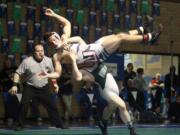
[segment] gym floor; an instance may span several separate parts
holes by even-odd
[[[83,127],[77,126],[79,127],[71,127],[68,129],[63,129],[51,128],[44,126],[37,126],[33,127],[28,127],[21,131],[16,131],[8,129],[2,128],[0,130],[0,135],[101,135],[101,133],[98,127],[94,126]],[[136,125],[137,130],[139,134],[140,135],[179,135],[180,133],[180,125],[148,125],[138,124],[140,125]],[[129,135],[129,133],[127,128],[124,124],[123,126],[109,126],[108,131],[109,135]]]

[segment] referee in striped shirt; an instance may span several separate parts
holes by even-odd
[[[52,60],[44,54],[44,49],[42,44],[36,44],[34,47],[34,51],[33,56],[30,56],[22,61],[15,73],[13,79],[13,83],[14,81],[12,88],[8,91],[14,96],[17,92],[17,85],[19,82],[21,76],[24,75],[24,82],[22,96],[21,104],[20,106],[16,124],[14,128],[15,130],[19,130],[23,129],[24,122],[25,120],[29,105],[31,100],[37,100],[41,102],[47,110],[50,121],[52,126],[56,126],[58,128],[66,128],[62,123],[61,119],[56,106],[52,98],[50,89],[49,88],[48,79],[39,79],[38,76],[39,74],[43,74],[46,72],[53,72],[54,70]],[[58,92],[58,86],[55,82],[55,80],[52,80],[55,91]]]

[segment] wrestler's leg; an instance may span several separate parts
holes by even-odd
[[[145,43],[152,43],[156,42],[160,35],[162,31],[162,27],[158,27],[160,28],[156,30],[150,33],[149,33],[142,35],[132,35],[124,33],[113,34],[108,36],[105,36],[99,39],[101,41],[102,45],[109,54],[110,52],[110,54],[116,51],[122,43],[126,43],[131,44],[144,42]]]
[[[153,26],[154,28],[153,24],[154,22],[154,18],[148,15],[146,16],[145,17],[144,24],[136,29],[130,30],[129,29],[128,34],[132,35],[136,35],[140,34],[140,35],[149,33],[153,31]]]
[[[108,73],[106,77],[106,81],[104,90],[101,91],[101,94],[106,101],[107,101],[109,106],[106,107],[103,114],[103,118],[106,119],[111,115],[113,111],[114,108],[118,107],[120,111],[120,115],[123,122],[128,125],[129,131],[130,129],[130,134],[133,135],[137,135],[136,131],[134,130],[133,123],[131,120],[130,116],[127,110],[125,102],[119,97],[119,90],[116,82],[112,75],[113,74]],[[108,117],[104,117],[107,115]]]

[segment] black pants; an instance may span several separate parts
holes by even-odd
[[[20,106],[18,118],[18,122],[22,127],[24,124],[24,120],[25,120],[29,105],[30,105],[30,100],[36,100],[40,101],[47,110],[50,121],[52,125],[57,126],[61,126],[62,124],[59,113],[58,112],[56,105],[52,98],[51,94],[49,90],[49,85],[47,85],[41,88],[36,88],[30,85],[25,84],[23,89],[22,96],[21,104]]]
[[[19,104],[20,104],[16,95],[11,95],[11,94],[7,92],[3,92],[3,99],[5,110],[5,120],[8,118],[13,118],[15,121],[18,113]]]

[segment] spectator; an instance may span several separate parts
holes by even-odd
[[[137,94],[137,98],[136,100],[139,106],[144,110],[145,108],[145,104],[144,91],[148,90],[148,86],[143,76],[144,74],[144,69],[142,68],[138,68],[137,71],[137,75],[133,80],[133,84],[135,88],[136,88],[138,92]]]
[[[169,109],[170,119],[172,122],[180,122],[180,95],[179,93],[176,97],[175,102],[172,103]]]
[[[126,70],[124,72],[124,87],[128,87],[128,81],[134,79],[136,77],[136,73],[133,71],[134,67],[132,63],[128,63],[127,66]]]
[[[159,73],[157,73],[153,79],[151,81],[149,85],[149,86],[153,92],[154,94],[155,92],[154,96],[155,100],[154,103],[154,107],[156,108],[154,108],[156,113],[163,115],[166,115],[164,114],[165,112],[164,113],[165,105],[165,99],[164,95],[165,97],[164,93],[165,95],[164,87],[164,83],[161,79],[161,74]]]
[[[169,103],[170,101],[171,103],[170,99],[171,95],[171,91],[173,91],[177,89],[178,85],[178,77],[176,73],[175,74],[176,70],[175,66],[171,66],[169,70],[169,73],[165,75],[165,80],[164,81],[166,92],[166,97]]]
[[[16,119],[16,118],[18,111],[19,103],[18,99],[16,95],[10,95],[8,91],[12,87],[13,83],[12,78],[15,71],[17,67],[13,65],[11,60],[12,59],[8,58],[4,60],[3,67],[1,71],[0,72],[0,84],[2,88],[3,94],[3,99],[5,110],[5,121],[8,123],[5,123],[9,126],[11,126]],[[19,85],[18,86],[19,88]]]

